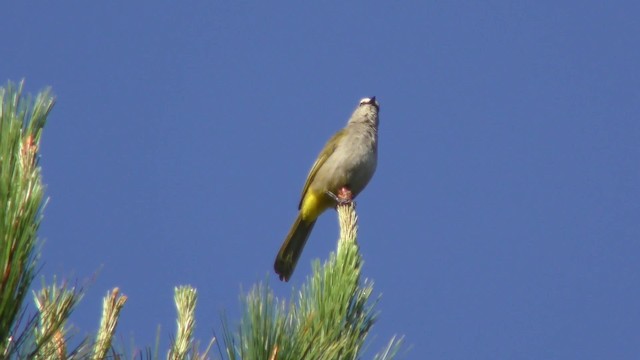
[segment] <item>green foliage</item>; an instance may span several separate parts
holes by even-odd
[[[112,340],[119,317],[120,312],[127,300],[127,296],[119,294],[119,289],[116,288],[112,291],[107,293],[107,294],[103,301],[103,311],[100,325],[93,351],[92,359],[97,360],[104,359],[111,348]]]
[[[293,359],[357,359],[361,356],[367,336],[375,321],[374,303],[369,301],[373,289],[371,281],[360,282],[362,259],[355,241],[357,229],[355,211],[353,204],[339,205],[339,214],[342,235],[339,241],[337,254],[331,254],[329,259],[322,267],[317,260],[313,266],[313,272],[297,295],[297,301],[289,304],[278,300],[268,286],[259,284],[252,289],[243,301],[245,312],[237,333],[233,333],[225,321],[224,328],[225,355],[231,360],[242,359],[276,359],[280,360]],[[392,359],[402,342],[392,339],[386,349],[375,358],[379,359]]]
[[[41,135],[48,116],[54,104],[54,99],[49,89],[45,89],[34,98],[22,95],[23,83],[16,85],[10,82],[4,87],[0,87],[0,359],[64,359],[81,358],[85,343],[70,351],[67,348],[68,329],[66,324],[73,308],[81,297],[81,292],[61,284],[45,285],[34,296],[37,314],[28,314],[25,299],[37,272],[38,248],[37,232],[40,224],[45,203],[39,156]]]
[[[18,320],[23,309],[23,303],[36,273],[37,243],[37,233],[42,215],[44,191],[41,178],[41,171],[38,165],[38,151],[42,130],[55,100],[47,89],[36,97],[35,102],[22,96],[22,83],[17,87],[9,82],[6,88],[0,88],[0,312],[0,356],[8,357],[18,350],[17,346],[26,342],[25,338],[18,333]]]
[[[174,298],[178,314],[177,325],[177,334],[176,339],[168,355],[168,359],[172,360],[191,359],[206,359],[213,340],[201,355],[198,351],[199,344],[194,340],[193,333],[195,329],[195,308],[197,300],[197,290],[189,286],[181,286],[174,289]]]
[[[68,288],[65,284],[58,285],[54,278],[54,284],[50,286],[43,286],[42,290],[34,295],[36,304],[39,314],[39,320],[37,326],[34,330],[35,340],[36,347],[27,358],[33,359],[62,360],[68,358],[67,341],[67,333],[66,324],[71,312],[76,304],[81,298],[81,294],[73,288]]]

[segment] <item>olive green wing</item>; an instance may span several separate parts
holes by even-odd
[[[344,129],[342,129],[332,136],[332,137],[326,144],[316,160],[313,165],[308,175],[304,186],[302,191],[301,198],[299,204],[298,209],[301,209],[302,203],[308,190],[310,185],[314,179],[317,172],[322,166],[325,162],[334,152],[338,144],[338,139],[340,139],[344,132]]]

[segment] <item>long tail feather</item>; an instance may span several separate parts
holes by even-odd
[[[315,220],[310,222],[303,220],[300,214],[299,214],[280,249],[275,261],[274,268],[276,273],[279,274],[280,280],[288,281],[295,269],[297,263],[309,236],[315,224]]]

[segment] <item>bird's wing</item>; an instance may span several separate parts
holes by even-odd
[[[345,130],[343,129],[334,134],[333,136],[327,143],[318,157],[314,163],[308,175],[304,186],[302,191],[301,198],[299,204],[298,209],[301,209],[303,201],[308,190],[310,185],[314,179],[318,171],[329,157],[333,154],[338,144],[337,139],[343,134]]]

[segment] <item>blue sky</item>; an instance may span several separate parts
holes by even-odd
[[[191,283],[199,292],[197,336],[204,340],[220,329],[220,312],[226,310],[237,320],[239,291],[268,278],[277,295],[285,297],[309,274],[312,259],[326,259],[338,235],[335,212],[328,212],[318,221],[291,283],[280,283],[272,272],[273,259],[294,217],[306,173],[326,140],[343,125],[361,97],[376,95],[381,104],[378,171],[358,200],[364,275],[374,281],[381,314],[369,349],[377,351],[394,334],[405,334],[409,359],[633,359],[640,355],[640,224],[640,40],[640,4],[631,1],[533,2],[389,2],[372,0],[365,2],[198,2],[8,3],[3,6],[4,33],[0,61],[0,81],[25,79],[30,93],[51,85],[58,100],[44,133],[42,163],[50,201],[39,236],[45,239],[42,275],[86,281],[98,273],[72,318],[81,335],[97,329],[102,295],[117,285],[129,298],[117,330],[128,346],[131,336],[139,346],[152,344],[160,323],[164,344],[175,331],[174,286]]]

